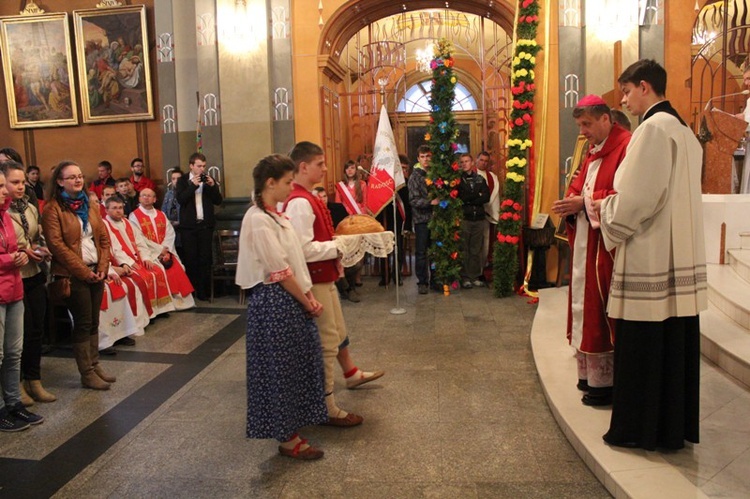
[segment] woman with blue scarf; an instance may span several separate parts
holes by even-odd
[[[74,354],[84,387],[99,390],[107,390],[116,379],[105,372],[99,362],[98,346],[99,342],[98,329],[104,282],[109,267],[110,255],[110,241],[97,205],[89,206],[88,195],[85,189],[85,180],[78,163],[67,160],[60,163],[53,171],[48,200],[43,213],[42,225],[48,248],[52,255],[51,274],[54,280],[69,279],[69,296],[61,298],[73,317],[72,341]]]

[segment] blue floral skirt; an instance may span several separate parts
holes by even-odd
[[[321,347],[318,330],[313,319],[306,314],[297,300],[284,290],[280,284],[258,285],[248,299],[246,344],[247,358],[247,422],[246,433],[249,438],[288,440],[300,427],[323,423],[328,419],[324,393],[324,376]]]

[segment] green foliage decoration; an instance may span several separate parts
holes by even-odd
[[[493,289],[496,297],[505,297],[514,293],[519,264],[519,245],[524,216],[524,187],[529,166],[529,154],[532,149],[533,113],[534,108],[536,55],[541,48],[536,41],[540,7],[537,0],[519,0],[519,13],[516,32],[518,36],[511,68],[511,92],[513,96],[513,107],[511,111],[509,128],[507,172],[504,185],[504,199],[501,203],[497,232],[497,241],[493,256]]]

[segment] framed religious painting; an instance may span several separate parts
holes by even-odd
[[[68,17],[67,12],[7,17],[0,19],[0,40],[10,127],[16,129],[66,126],[79,124],[75,95],[75,81],[72,62]]]
[[[145,5],[99,8],[73,11],[79,83],[83,119],[84,123],[119,122],[153,119],[153,106]]]

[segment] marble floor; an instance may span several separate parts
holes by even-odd
[[[384,379],[349,392],[340,377],[337,381],[338,404],[366,417],[363,426],[347,429],[310,427],[303,433],[327,453],[317,462],[299,462],[278,456],[275,442],[244,438],[244,311],[231,296],[154,322],[133,348],[121,347],[117,356],[105,359],[106,365],[119,379],[108,393],[81,389],[70,352],[61,349],[43,359],[44,384],[60,398],[53,404],[38,404],[31,408],[46,417],[45,423],[19,434],[0,434],[0,497],[344,497],[348,498],[435,497],[539,497],[602,498],[610,495],[574,451],[556,423],[543,395],[530,347],[529,334],[536,307],[519,297],[496,300],[488,289],[464,290],[447,297],[440,294],[417,295],[414,278],[408,278],[400,296],[406,315],[390,315],[395,302],[395,288],[379,288],[375,279],[366,278],[361,303],[343,303],[355,359],[360,366],[387,370]]]

